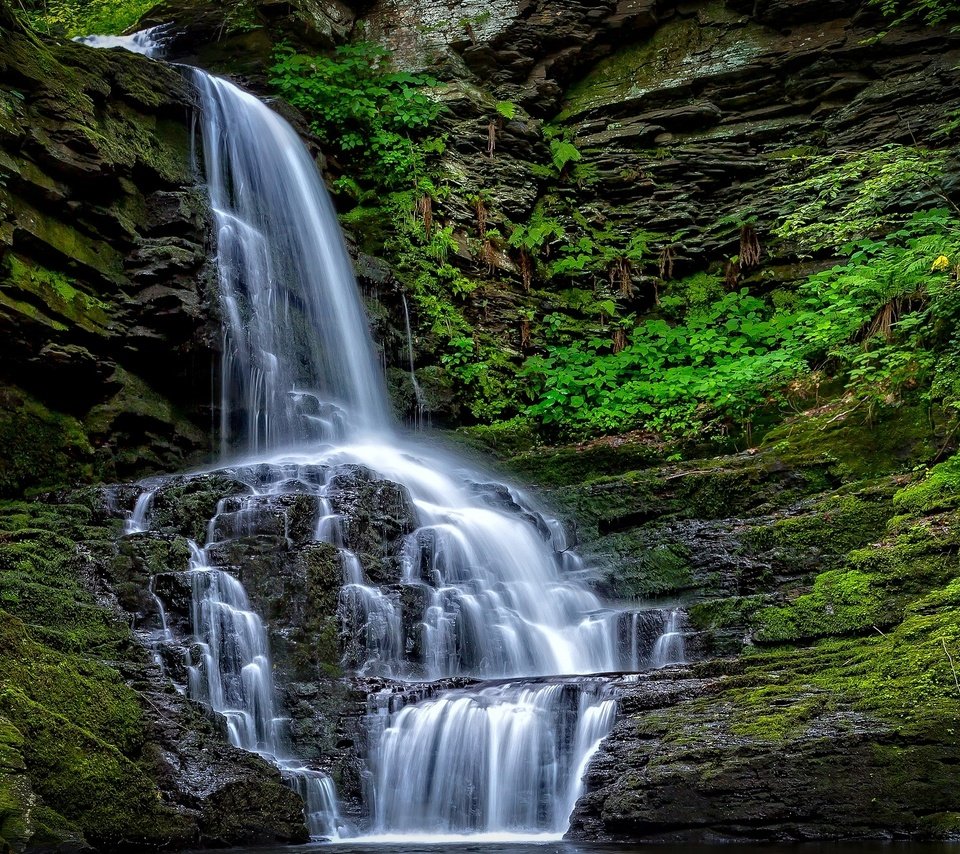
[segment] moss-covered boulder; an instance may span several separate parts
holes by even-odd
[[[169,682],[130,630],[142,622],[137,612],[120,610],[126,594],[121,578],[130,586],[139,573],[145,591],[149,572],[168,566],[185,567],[187,552],[183,539],[138,537],[119,550],[113,540],[118,527],[94,513],[83,495],[73,504],[61,497],[60,502],[0,503],[0,826],[3,840],[14,852],[30,847],[109,850],[184,847],[195,843],[228,844],[305,841],[301,800],[283,784],[277,771],[260,758],[229,747],[219,730]]]

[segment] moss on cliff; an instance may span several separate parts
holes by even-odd
[[[91,478],[94,474],[93,449],[81,423],[75,417],[53,412],[40,402],[18,389],[0,385],[0,447],[4,448],[0,460],[0,495],[16,494],[31,489],[49,488]]]
[[[162,64],[121,51],[98,51],[70,42],[45,41],[17,26],[3,37],[0,54],[0,495],[20,495],[26,490],[176,465],[207,445],[206,418],[197,413],[210,402],[206,381],[191,381],[197,354],[212,359],[204,330],[206,211],[195,199],[189,120],[194,94],[181,74]],[[182,354],[185,362],[179,366],[157,356],[174,350]]]
[[[152,846],[185,836],[186,820],[164,804],[148,767],[140,763],[146,732],[139,696],[125,684],[116,669],[101,660],[139,660],[143,653],[134,642],[126,623],[96,603],[78,581],[85,552],[110,536],[110,531],[92,525],[90,509],[84,506],[0,502],[0,712],[6,724],[7,765],[12,767],[0,788],[7,809],[3,816],[4,838],[27,834],[36,843],[57,844],[81,838],[107,849],[127,842]],[[23,808],[24,779],[36,801],[36,813]]]

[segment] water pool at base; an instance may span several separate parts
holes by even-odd
[[[433,837],[433,841],[381,841],[357,839],[336,843],[314,843],[307,845],[230,849],[220,854],[319,854],[324,851],[339,854],[437,854],[448,851],[458,854],[960,854],[960,841],[955,843],[885,842],[881,841],[804,843],[685,843],[597,844],[552,840],[536,841],[502,839],[498,841],[476,838],[472,840]]]

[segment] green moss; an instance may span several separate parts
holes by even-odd
[[[30,233],[34,239],[42,243],[61,263],[86,269],[97,274],[107,281],[118,282],[123,276],[123,255],[108,243],[85,235],[74,227],[35,208],[18,198],[13,206],[19,227]],[[91,144],[96,144],[95,132],[83,126],[83,132],[91,136]],[[30,282],[25,282],[22,276],[19,285],[29,288]]]
[[[817,459],[832,463],[837,475],[847,480],[873,478],[910,469],[919,461],[930,459],[937,453],[942,442],[938,442],[924,407],[903,407],[886,411],[883,419],[871,425],[859,420],[855,413],[846,413],[835,404],[817,413],[798,416],[764,434],[761,446],[768,457],[779,458],[790,465]]]
[[[882,535],[893,512],[890,500],[891,487],[885,482],[879,486],[854,494],[844,493],[834,494],[819,502],[802,515],[779,520],[771,524],[752,528],[743,536],[744,547],[752,553],[773,550],[784,553],[787,560],[800,561],[803,554],[814,548],[821,559],[825,555],[842,555],[855,548],[865,545]]]
[[[534,425],[527,419],[517,417],[507,421],[496,422],[492,424],[460,428],[457,432],[468,444],[500,458],[505,459],[532,452],[538,441]]]
[[[678,17],[657,28],[652,37],[640,44],[624,48],[597,64],[591,72],[567,92],[563,111],[558,118],[562,121],[594,108],[635,100],[660,89],[671,89],[710,75],[727,73],[748,63],[769,41],[769,37],[761,27],[752,24],[740,27],[730,26],[737,18],[720,3],[711,3],[695,17],[687,18]]]
[[[692,588],[694,584],[688,557],[684,548],[674,544],[663,544],[651,545],[648,537],[635,533],[619,533],[604,537],[599,546],[604,552],[604,556],[613,568],[611,578],[615,594],[622,599],[638,598],[642,599],[672,595]]]
[[[26,490],[55,487],[89,479],[94,475],[93,450],[85,431],[76,418],[51,411],[38,401],[18,389],[0,386],[0,497],[21,494]]]
[[[189,184],[192,179],[189,160],[190,142],[189,130],[184,123],[142,114],[131,107],[118,103],[104,117],[100,126],[86,130],[91,142],[115,164],[131,167],[142,164],[151,169],[164,180],[174,184]]]
[[[95,334],[105,334],[110,321],[108,304],[97,298],[79,291],[67,276],[33,265],[16,255],[10,254],[6,260],[6,288],[15,288],[40,304],[45,314],[62,318],[70,324]]]
[[[762,609],[757,615],[758,627],[756,639],[762,642],[795,641],[819,637],[862,633],[874,627],[887,625],[897,617],[871,575],[851,569],[828,571],[817,576],[812,591],[799,597],[787,606]]]
[[[551,448],[534,448],[525,453],[514,456],[506,461],[507,467],[519,476],[542,486],[555,487],[570,485],[582,485],[592,481],[632,471],[659,461],[663,456],[663,446],[656,443],[619,437],[612,439],[604,439],[575,446]]]
[[[29,779],[24,772],[26,767],[23,758],[23,735],[8,719],[0,717],[0,847],[4,850],[22,850],[33,834],[30,812],[34,799]]]
[[[181,482],[166,485],[154,497],[152,512],[152,522],[155,529],[184,536],[202,544],[206,538],[208,521],[215,515],[219,501],[224,498],[249,491],[245,484],[217,475],[184,478]]]
[[[715,630],[746,626],[757,611],[764,603],[765,597],[758,595],[742,597],[739,596],[706,600],[693,604],[687,611],[689,623],[698,630]]]
[[[111,848],[122,842],[148,844],[183,834],[183,820],[161,803],[155,786],[146,773],[108,741],[98,737],[43,704],[32,701],[9,682],[0,691],[0,711],[16,724],[25,737],[24,755],[37,793],[60,815],[76,824],[92,844]]]
[[[954,509],[960,506],[960,454],[931,468],[924,479],[904,488],[894,496],[894,505],[898,512],[906,514],[922,514],[940,510]]]
[[[144,654],[134,642],[127,625],[95,602],[79,580],[99,550],[109,551],[111,531],[93,526],[91,508],[78,504],[51,505],[28,502],[0,502],[0,714],[17,732],[0,727],[0,764],[6,747],[19,749],[31,790],[39,798],[28,829],[35,844],[82,838],[92,844],[108,848],[120,843],[154,845],[184,833],[184,820],[163,804],[148,768],[139,764],[145,737],[145,723],[139,697],[106,660],[135,660]],[[4,829],[22,814],[15,810],[4,820]],[[0,772],[0,798],[5,790]]]
[[[859,711],[885,723],[902,736],[939,738],[950,732],[960,732],[960,693],[953,675],[960,649],[960,610],[952,608],[933,614],[911,615],[893,630],[856,639],[827,639],[810,648],[757,653],[747,659],[747,669],[736,681],[756,687],[731,687],[724,696],[733,703],[733,731],[778,740],[804,729],[804,718],[812,718],[814,697],[821,710],[844,708]],[[800,715],[793,710],[795,703],[801,703]]]

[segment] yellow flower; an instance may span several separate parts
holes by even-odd
[[[950,260],[946,255],[941,255],[933,262],[932,269],[933,272],[942,272],[948,270],[950,266]]]

